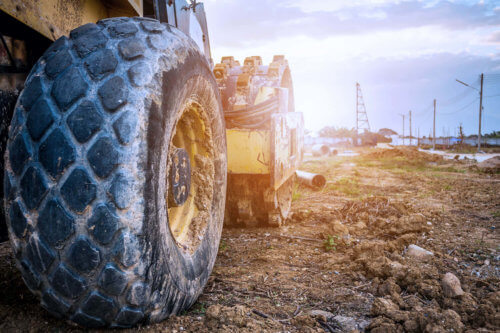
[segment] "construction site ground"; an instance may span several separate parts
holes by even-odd
[[[294,192],[291,218],[283,228],[224,229],[217,259],[212,275],[201,296],[190,310],[164,322],[123,331],[165,332],[345,332],[370,330],[374,332],[498,332],[500,328],[500,233],[500,175],[497,167],[482,168],[470,160],[444,160],[442,156],[432,155],[407,148],[399,149],[359,149],[359,156],[313,157],[303,163],[303,170],[325,174],[327,186],[320,191],[297,185]],[[77,331],[81,329],[49,315],[25,286],[17,269],[8,243],[2,243],[0,247],[0,331],[21,331],[40,332]],[[452,273],[460,281],[461,289],[454,285],[456,297],[449,297],[450,290],[443,288],[442,278],[447,273]],[[417,252],[416,258],[405,250],[411,243],[433,253]]]

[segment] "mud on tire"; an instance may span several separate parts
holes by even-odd
[[[40,299],[43,307],[53,314],[89,327],[115,326],[128,327],[140,322],[155,322],[185,309],[195,302],[207,280],[214,264],[222,227],[226,180],[226,149],[223,118],[218,89],[207,62],[194,43],[179,30],[151,19],[137,18],[113,18],[80,27],[55,42],[34,67],[18,100],[9,132],[8,148],[5,159],[5,206],[11,243],[25,283]],[[169,150],[183,109],[190,103],[195,103],[208,132],[207,137],[196,138],[207,141],[211,170],[203,179],[212,185],[206,197],[211,200],[196,233],[199,242],[187,252],[174,238],[169,227],[166,198]]]

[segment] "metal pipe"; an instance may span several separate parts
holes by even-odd
[[[306,172],[304,171],[296,170],[297,180],[298,178],[299,182],[305,185],[312,187],[316,189],[320,189],[324,187],[326,183],[326,179],[323,175]]]
[[[313,156],[324,156],[329,154],[330,152],[330,148],[326,145],[321,144],[317,144],[317,145],[312,146],[312,152]]]

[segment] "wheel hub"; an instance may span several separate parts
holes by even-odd
[[[169,202],[171,206],[179,207],[185,203],[190,193],[191,181],[191,165],[188,152],[182,148],[175,148],[174,152],[171,155],[169,189]]]

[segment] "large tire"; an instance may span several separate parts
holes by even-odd
[[[226,187],[226,149],[224,120],[217,86],[207,62],[193,41],[177,29],[150,19],[138,18],[113,18],[80,27],[72,31],[69,38],[62,37],[53,44],[35,66],[18,101],[9,133],[8,151],[5,158],[5,206],[12,246],[25,283],[40,298],[42,306],[55,315],[88,327],[129,327],[140,322],[156,322],[190,307],[200,294],[214,265],[222,228]],[[182,207],[192,214],[183,220],[167,198],[170,186],[171,155],[175,148],[184,148],[191,160],[191,187],[189,198]],[[170,217],[175,215],[175,221],[183,227],[182,232],[173,231]]]

